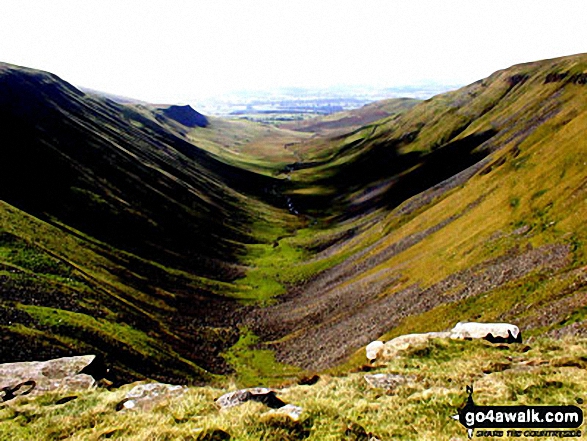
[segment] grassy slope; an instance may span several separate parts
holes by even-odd
[[[582,55],[512,67],[460,90],[435,97],[391,121],[383,121],[332,143],[306,143],[297,150],[311,165],[292,172],[292,181],[315,192],[298,196],[318,199],[311,209],[331,199],[325,223],[332,226],[332,219],[347,219],[334,230],[321,229],[324,242],[337,244],[311,259],[288,268],[293,281],[302,273],[308,282],[285,302],[252,317],[256,331],[272,341],[279,359],[311,368],[322,368],[345,358],[355,348],[386,333],[386,337],[409,332],[445,329],[462,320],[514,321],[530,333],[585,333],[586,195],[584,159],[587,149],[583,133],[587,123],[587,90],[582,79],[587,66],[587,58]],[[449,171],[447,178],[458,171],[458,164],[446,163],[452,158],[458,159],[465,172],[443,182],[441,172],[421,190],[440,184],[403,202],[394,198],[403,181],[417,186],[418,169],[430,170],[429,162]],[[394,170],[394,161],[409,163],[412,169],[386,177],[383,170]],[[441,152],[463,146],[461,159]],[[289,246],[304,245],[303,236],[290,240]],[[360,211],[355,211],[358,196],[364,198]],[[324,345],[340,350],[322,351]],[[330,268],[316,276],[316,269]],[[383,159],[387,160],[386,167],[379,168]]]
[[[123,302],[145,305],[142,312],[129,312],[127,322],[139,331],[132,345],[146,358],[161,343],[171,358],[200,362],[218,358],[218,350],[238,342],[224,357],[250,385],[272,375],[276,363],[268,349],[275,349],[278,360],[318,370],[343,361],[356,349],[378,336],[445,328],[462,319],[512,320],[531,332],[584,332],[585,301],[585,140],[580,136],[586,124],[586,87],[580,75],[587,66],[585,55],[511,67],[463,89],[435,97],[404,112],[330,139],[309,139],[309,135],[241,122],[212,120],[210,128],[190,130],[156,125],[147,111],[116,107],[137,131],[125,126],[140,139],[163,136],[165,165],[172,155],[174,166],[163,170],[178,184],[190,183],[192,193],[210,204],[191,211],[182,225],[211,223],[217,227],[207,248],[221,268],[194,265],[183,241],[206,239],[208,229],[194,235],[174,234],[175,242],[165,244],[163,258],[136,243],[112,242],[104,230],[84,231],[85,223],[70,225],[72,219],[20,207],[52,224],[48,224],[6,204],[4,230],[19,239],[4,236],[0,258],[6,267],[2,276],[12,284],[17,274],[25,274],[37,290],[40,276],[57,293],[71,288],[93,312],[109,298],[113,306],[101,307],[107,324],[71,316],[67,305],[52,307],[78,331],[89,326],[92,334],[118,335],[111,327]],[[39,331],[41,339],[59,329],[32,300],[4,305],[4,330],[22,338]],[[285,293],[284,302],[243,316],[226,297],[271,303],[274,296]],[[83,195],[121,208],[115,193],[91,188]],[[44,237],[72,234],[73,246],[38,247]],[[197,350],[185,353],[180,341],[196,334]],[[139,220],[157,212],[148,206],[133,210]],[[289,199],[303,215],[293,217],[284,210]],[[168,318],[179,311],[187,320],[180,327]],[[85,334],[79,341],[59,343],[65,352],[79,346]],[[194,158],[184,150],[194,143],[203,147]],[[244,328],[237,332],[236,324],[249,326],[261,341]],[[209,322],[201,318],[211,311],[219,311]],[[42,255],[37,268],[30,253]],[[160,232],[177,231],[172,222]],[[151,314],[142,331],[137,324]],[[93,111],[105,109],[92,100]],[[161,330],[149,335],[154,322]],[[196,298],[198,307],[187,307]]]
[[[149,114],[84,94],[50,74],[3,64],[0,69],[0,122],[5,141],[3,145],[0,179],[0,229],[0,326],[3,343],[0,352],[2,362],[80,353],[97,353],[105,357],[113,379],[122,380],[148,376],[176,382],[211,380],[214,376],[208,372],[223,373],[230,369],[218,353],[238,340],[238,303],[232,299],[249,295],[247,289],[230,283],[244,271],[237,261],[251,243],[269,241],[295,219],[284,209],[275,208],[261,200],[265,188],[271,188],[277,181],[222,162],[185,140],[174,126],[160,125]]]
[[[241,406],[221,411],[213,404],[215,399],[234,388],[191,387],[184,396],[157,406],[149,411],[116,412],[115,407],[124,397],[130,386],[111,391],[99,390],[83,393],[73,400],[60,405],[63,394],[47,394],[38,398],[23,397],[0,409],[0,438],[38,440],[67,438],[73,440],[101,439],[105,438],[130,440],[225,439],[219,435],[224,431],[234,440],[350,440],[369,439],[368,433],[382,440],[393,439],[414,440],[467,439],[466,429],[451,418],[466,401],[465,387],[474,384],[474,400],[477,405],[581,405],[587,385],[587,341],[576,339],[557,341],[541,339],[526,345],[514,344],[507,350],[478,342],[439,341],[413,349],[369,373],[390,373],[404,375],[413,380],[391,392],[370,387],[359,372],[336,376],[325,375],[313,386],[291,385],[277,391],[277,396],[286,402],[304,408],[298,422],[274,415],[261,403],[249,402]],[[498,439],[520,439],[506,436]],[[543,437],[546,441],[559,438]]]

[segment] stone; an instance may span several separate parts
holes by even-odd
[[[372,361],[379,359],[391,359],[410,349],[426,347],[429,341],[433,339],[453,339],[457,340],[484,339],[493,343],[522,343],[522,337],[519,329],[516,325],[504,323],[458,322],[454,328],[447,332],[434,332],[415,334],[408,334],[397,337],[385,343],[379,341],[375,341],[366,346],[366,352],[367,358]]]
[[[117,410],[149,410],[162,403],[178,397],[184,394],[187,390],[187,386],[173,385],[154,382],[156,383],[148,383],[140,384],[132,388],[126,395],[124,400],[117,405]]]
[[[384,345],[384,341],[373,341],[366,346],[366,356],[368,360],[373,361],[377,359]]]
[[[417,347],[425,347],[431,339],[442,338],[450,338],[450,332],[429,332],[431,333],[413,334],[408,334],[397,337],[385,343],[378,355],[383,358],[392,358],[398,355],[402,352]]]
[[[290,404],[281,407],[277,409],[273,409],[266,413],[272,415],[276,414],[280,415],[284,415],[290,418],[295,421],[298,421],[303,411],[303,408]]]
[[[49,391],[74,392],[88,390],[96,387],[96,379],[85,372],[95,360],[95,355],[67,357],[45,361],[20,362],[0,364],[0,390],[4,391],[4,395],[0,399],[7,401],[11,395],[10,391],[14,391],[15,397],[23,393],[37,395]],[[21,383],[28,383],[27,388],[16,388]]]
[[[251,388],[234,391],[223,395],[216,400],[217,405],[224,409],[231,408],[242,404],[248,401],[255,401],[263,403],[267,406],[275,409],[280,408],[287,404],[278,398],[277,397],[275,391],[267,388]]]
[[[451,331],[450,339],[485,339],[491,342],[503,342],[512,343],[514,342],[521,343],[522,341],[521,333],[519,329],[516,325],[505,323],[489,323],[467,322],[459,322]]]
[[[379,374],[365,375],[364,378],[371,387],[384,389],[390,391],[394,390],[401,385],[407,384],[411,379],[405,376],[396,374],[387,374],[381,373]]]

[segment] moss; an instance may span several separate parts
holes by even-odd
[[[268,349],[263,349],[263,345],[260,341],[259,338],[246,328],[240,329],[240,337],[236,344],[229,349],[223,356],[235,371],[236,375],[235,381],[240,385],[246,387],[253,387],[262,384],[277,384],[296,377],[302,371],[298,368],[283,364],[276,361],[274,352]]]

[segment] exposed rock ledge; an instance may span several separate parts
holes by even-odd
[[[21,362],[0,364],[0,401],[6,401],[20,395],[34,395],[56,390],[68,392],[86,390],[96,387],[97,378],[92,376],[96,371],[95,363],[97,364],[95,355],[67,357],[46,361]]]
[[[415,346],[426,344],[429,340],[437,338],[446,338],[463,340],[476,339],[484,339],[494,343],[522,343],[522,337],[519,328],[515,325],[504,323],[488,323],[466,322],[458,322],[451,331],[443,332],[434,332],[418,334],[408,334],[397,337],[387,342],[379,341],[371,342],[366,348],[366,355],[369,360],[373,361],[380,358],[393,358],[399,353]]]

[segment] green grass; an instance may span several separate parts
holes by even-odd
[[[176,129],[160,127],[147,110],[108,113],[98,101],[66,96],[85,109],[78,134],[88,149],[99,146],[101,168],[89,163],[60,189],[55,205],[66,195],[72,205],[53,215],[50,207],[32,210],[0,203],[0,273],[6,292],[0,303],[2,310],[18,310],[32,322],[3,325],[6,332],[55,338],[68,348],[98,349],[92,338],[129,348],[161,364],[175,358],[189,375],[193,367],[180,352],[186,336],[197,336],[213,345],[227,342],[213,336],[226,330],[222,323],[210,330],[199,330],[195,316],[184,317],[178,299],[227,297],[256,307],[269,305],[293,287],[302,287],[324,271],[337,271],[336,266],[363,250],[370,250],[353,262],[360,271],[350,272],[333,289],[342,288],[376,272],[399,282],[376,294],[378,298],[394,295],[410,286],[430,287],[450,277],[504,256],[548,245],[567,245],[569,254],[563,264],[549,271],[538,268],[481,294],[413,314],[386,335],[445,328],[463,319],[510,320],[529,326],[529,335],[550,331],[585,320],[584,305],[571,301],[583,288],[581,282],[587,260],[587,214],[585,176],[587,109],[583,84],[545,83],[546,75],[555,72],[581,73],[587,66],[584,55],[516,66],[466,87],[402,109],[365,126],[352,126],[352,132],[332,138],[244,121],[212,119],[209,127],[187,131],[181,140],[170,141]],[[495,135],[479,148],[489,154],[486,165],[477,175],[405,212],[420,195],[394,205],[376,198],[421,167],[420,159],[409,162],[393,176],[370,176],[376,166],[383,173],[405,158],[426,158],[450,145],[489,131]],[[290,375],[252,335],[243,329],[235,346],[223,348],[227,358],[246,383]],[[372,258],[449,220],[446,225],[379,261]],[[120,228],[118,221],[128,222],[117,240],[108,241],[111,228],[96,229],[96,214]],[[284,206],[286,195],[309,205],[308,216],[293,216]],[[539,315],[548,315],[550,302],[558,302],[564,313],[555,320],[540,322]],[[305,122],[322,128],[350,117],[346,114]],[[130,246],[124,242],[138,225],[145,229]],[[511,85],[513,75],[527,75],[527,82]],[[286,173],[284,166],[304,162],[306,166]],[[43,293],[52,293],[50,299],[37,304]],[[178,313],[182,328],[179,332],[174,319]],[[234,178],[243,188],[227,185]],[[83,210],[85,217],[69,224]],[[123,126],[121,116],[134,122]],[[109,115],[103,122],[100,111]]]
[[[235,372],[233,381],[241,387],[254,387],[264,384],[278,384],[298,376],[303,371],[298,368],[280,363],[276,361],[274,352],[268,349],[263,349],[263,345],[259,338],[249,330],[245,328],[240,330],[240,337],[237,343],[226,352],[223,357],[231,366]]]
[[[361,373],[349,373],[339,376],[324,375],[314,386],[292,386],[277,391],[277,396],[286,402],[302,407],[303,413],[297,422],[272,414],[260,403],[251,402],[222,412],[214,405],[214,400],[224,393],[235,388],[193,387],[184,395],[159,405],[149,411],[116,412],[115,407],[131,386],[109,391],[101,389],[76,394],[77,398],[64,404],[57,404],[65,393],[51,393],[35,398],[23,397],[0,407],[0,439],[23,439],[38,440],[61,439],[81,440],[110,438],[127,440],[202,439],[214,432],[225,431],[235,440],[284,440],[288,439],[329,440],[363,439],[368,432],[380,439],[431,440],[456,438],[466,439],[466,430],[451,418],[467,399],[466,385],[474,385],[474,402],[479,405],[579,405],[587,388],[587,372],[583,367],[587,358],[587,341],[578,339],[562,340],[535,339],[527,344],[513,344],[506,350],[482,342],[432,341],[425,347],[414,348],[391,360],[385,361],[370,373],[393,373],[407,376],[413,380],[391,392],[369,387]]]

